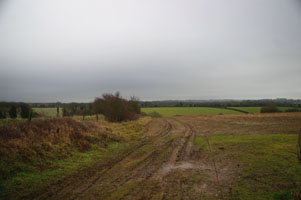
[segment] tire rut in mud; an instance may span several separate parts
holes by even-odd
[[[184,123],[174,119],[168,119],[167,122],[169,122],[171,129],[175,129],[180,126],[185,128],[184,130],[179,132],[180,137],[176,138],[155,150],[156,154],[148,157],[150,158],[149,163],[146,158],[144,164],[147,163],[140,171],[143,173],[134,173],[132,177],[124,182],[123,184],[129,181],[134,179],[137,181],[139,181],[141,186],[138,186],[129,193],[124,194],[122,199],[145,199],[145,198],[149,199],[160,192],[162,192],[162,188],[159,184],[152,185],[151,180],[156,180],[158,184],[158,176],[161,175],[160,170],[164,169],[164,165],[168,165],[171,163],[175,164],[180,154],[187,155],[181,152],[186,151],[188,142],[194,133],[192,127]],[[158,158],[164,153],[164,158],[160,159]],[[143,196],[143,194],[146,190],[147,195]],[[167,135],[171,133],[170,129]]]
[[[172,123],[168,119],[163,119],[163,126],[154,137],[148,137],[142,141],[139,145],[136,145],[129,149],[121,155],[116,158],[111,160],[104,164],[101,164],[79,170],[78,172],[55,183],[46,188],[43,193],[39,195],[35,194],[30,195],[29,198],[34,199],[77,199],[84,198],[86,193],[93,189],[93,187],[97,186],[104,180],[108,180],[110,177],[110,173],[111,169],[116,168],[122,164],[126,164],[127,158],[147,145],[151,145],[156,142],[157,138],[161,138],[169,135],[173,127]],[[150,152],[149,155],[129,169],[128,171],[115,179],[108,182],[111,187],[104,193],[109,193],[121,184],[133,179],[145,180],[149,178],[161,167],[164,162],[166,162],[172,149],[172,145],[174,144],[174,138],[161,144]]]
[[[173,146],[175,142],[175,138],[163,142],[159,146],[155,144],[156,148],[151,151],[146,157],[140,160],[134,165],[131,167],[129,167],[125,173],[119,175],[113,179],[110,175],[111,174],[114,173],[113,168],[111,173],[110,172],[102,177],[102,183],[105,185],[102,187],[102,193],[97,195],[99,199],[107,197],[111,193],[122,185],[132,180],[134,180],[142,183],[142,182],[151,178],[162,166],[166,162],[167,162],[169,157],[172,152]],[[165,124],[161,131],[159,132],[157,137],[152,140],[154,144],[157,138],[161,138],[170,134],[172,127],[173,129],[172,123],[168,120],[164,119]],[[94,184],[95,188],[92,188],[93,186],[87,190],[81,192],[73,199],[82,198],[85,196],[85,192],[89,193],[97,188],[99,191],[99,182],[98,184]],[[126,160],[125,163],[120,163],[114,166],[114,168],[117,168],[127,164]]]

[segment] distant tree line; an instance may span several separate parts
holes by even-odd
[[[34,108],[53,108],[62,107],[67,104],[70,104],[68,103],[55,102],[52,102],[48,103],[30,103],[30,106]]]
[[[277,113],[282,112],[275,104],[271,104],[266,106],[261,107],[261,108],[260,112],[263,113]],[[301,112],[301,109],[297,108],[289,108],[284,111],[285,112]]]
[[[139,106],[143,108],[146,107],[215,107],[219,108],[232,107],[261,107],[269,105],[275,105],[281,107],[301,107],[301,100],[287,99],[270,99],[248,100],[182,100],[184,101],[176,100],[154,101],[138,101]],[[30,106],[36,108],[47,108],[66,107],[70,107],[70,104],[73,106],[83,106],[88,107],[94,103],[70,103],[53,102],[51,103],[30,103]],[[72,114],[75,115],[76,113]]]
[[[28,118],[35,114],[33,113],[30,105],[22,102],[14,103],[16,102],[0,102],[0,119],[10,118],[14,119],[18,117],[18,115],[22,118]]]
[[[301,100],[283,99],[263,99],[259,100],[193,100],[179,101],[175,100],[159,101],[144,101],[140,102],[140,104],[142,108],[149,107],[215,107],[219,108],[232,107],[261,107],[269,105],[274,105],[282,107],[301,107]]]

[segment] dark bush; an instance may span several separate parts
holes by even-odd
[[[291,109],[286,109],[285,112],[301,112],[301,110],[300,110],[296,108],[289,108]]]
[[[15,105],[12,105],[10,108],[9,112],[10,118],[14,119],[17,118],[17,109]]]
[[[6,112],[5,111],[1,111],[0,109],[0,119],[5,119],[6,117]]]
[[[141,109],[139,103],[139,99],[135,97],[131,97],[131,98],[130,102],[133,108],[137,114],[140,114],[141,113]]]
[[[63,117],[70,116],[70,113],[69,113],[67,108],[65,107],[63,107],[62,112]]]
[[[140,108],[138,104],[133,100],[128,101],[128,100],[122,98],[118,92],[115,95],[111,94],[103,94],[102,98],[96,98],[93,105],[96,114],[102,114],[105,116],[106,120],[113,122],[119,122],[123,121],[134,120],[138,118],[138,114],[140,113]]]
[[[20,106],[21,110],[21,114],[20,112],[22,118],[28,118],[30,114],[31,110],[30,106],[27,104],[21,104]]]
[[[276,105],[269,105],[261,108],[261,113],[272,113],[281,112],[277,107]]]

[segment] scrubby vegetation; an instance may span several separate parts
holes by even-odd
[[[138,119],[138,114],[140,114],[140,108],[138,102],[134,97],[130,100],[123,99],[118,92],[115,95],[111,94],[105,94],[100,98],[96,98],[93,105],[94,109],[97,114],[103,114],[108,121],[114,122],[118,122],[132,120]]]
[[[228,108],[235,109],[245,112],[252,114],[261,113],[261,108],[263,107],[230,107]],[[277,107],[280,111],[285,112],[287,111],[285,110],[292,109],[296,109],[292,107]]]
[[[281,112],[276,105],[270,105],[262,107],[260,112],[263,113],[274,113]]]
[[[135,143],[140,139],[144,124],[147,122],[147,118],[130,123],[109,124],[103,120],[100,122],[74,120],[70,118],[53,119],[37,120],[30,123],[26,122],[11,125],[7,125],[0,127],[0,199],[11,195],[15,196],[25,196],[26,192],[30,193],[44,185],[59,178],[60,175],[66,175],[83,166],[92,164],[93,163],[114,155],[112,154],[126,149],[130,144]],[[18,194],[18,190],[23,193]]]
[[[293,108],[288,108],[290,109],[286,109],[285,112],[301,112],[301,109]]]
[[[96,131],[97,127],[93,124],[83,123],[70,119],[50,119],[48,120],[42,120],[34,121],[30,124],[26,123],[20,123],[13,125],[4,126],[0,127],[0,147],[1,163],[0,167],[1,173],[1,179],[7,178],[20,170],[29,170],[33,167],[37,167],[42,169],[46,167],[47,169],[47,160],[68,157],[71,151],[76,148],[80,151],[85,151],[91,148],[91,145],[95,142],[101,140],[104,142],[108,139],[106,134],[100,129]]]

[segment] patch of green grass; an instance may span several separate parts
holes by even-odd
[[[149,114],[155,112],[156,112],[163,116],[163,117],[167,117],[179,115],[189,115],[193,116],[198,115],[209,115],[228,114],[241,114],[241,113],[237,111],[229,110],[221,108],[203,107],[158,107],[154,108],[142,108],[141,111],[146,113]]]
[[[135,143],[122,143],[112,142],[108,144],[106,149],[99,146],[95,145],[87,152],[80,152],[75,149],[70,157],[66,159],[60,160],[55,160],[49,161],[49,169],[43,170],[36,169],[28,171],[22,171],[14,175],[11,179],[4,181],[2,190],[2,197],[5,197],[7,195],[11,195],[16,199],[30,194],[44,187],[50,183],[56,181],[73,173],[79,169],[85,167],[90,166],[97,162],[98,163],[104,163],[108,160],[113,158],[122,152],[126,151],[127,148]]]
[[[84,120],[89,120],[96,121],[97,120],[96,115],[88,115],[86,116],[85,116]],[[74,119],[77,119],[82,120],[83,118],[83,116],[77,115],[73,116]],[[104,116],[100,114],[98,115],[98,119],[104,119]]]
[[[57,108],[33,108],[33,111],[41,115],[41,116],[48,117],[57,117]],[[96,115],[86,115],[85,118],[85,120],[92,120],[96,121]],[[81,115],[74,115],[73,118],[76,119],[82,120],[83,118],[83,116]],[[63,110],[61,107],[59,111],[59,115],[61,118],[63,114]],[[99,115],[98,118],[100,119],[104,119],[104,117],[103,115]]]
[[[15,119],[7,118],[5,119],[0,119],[0,126],[14,124],[21,122],[27,121],[27,119],[17,118]]]
[[[48,117],[57,117],[57,108],[33,108],[33,111],[43,116]],[[62,107],[61,109],[60,107],[59,112],[60,117],[62,117]]]
[[[261,107],[230,107],[228,108],[232,108],[240,110],[247,112],[257,114],[255,113],[260,113]],[[293,108],[291,107],[277,107],[280,111],[284,112],[288,109]]]
[[[301,165],[297,162],[296,151],[297,135],[291,134],[272,134],[270,135],[212,135],[209,140],[211,145],[214,157],[222,162],[225,160],[232,160],[232,163],[241,165],[239,168],[232,168],[236,175],[232,182],[233,188],[233,194],[236,199],[280,199],[284,196],[296,192],[301,186]],[[204,137],[197,137],[194,144],[198,146],[202,146],[204,151],[208,151],[208,145]],[[282,193],[278,193],[281,191],[285,191]]]

